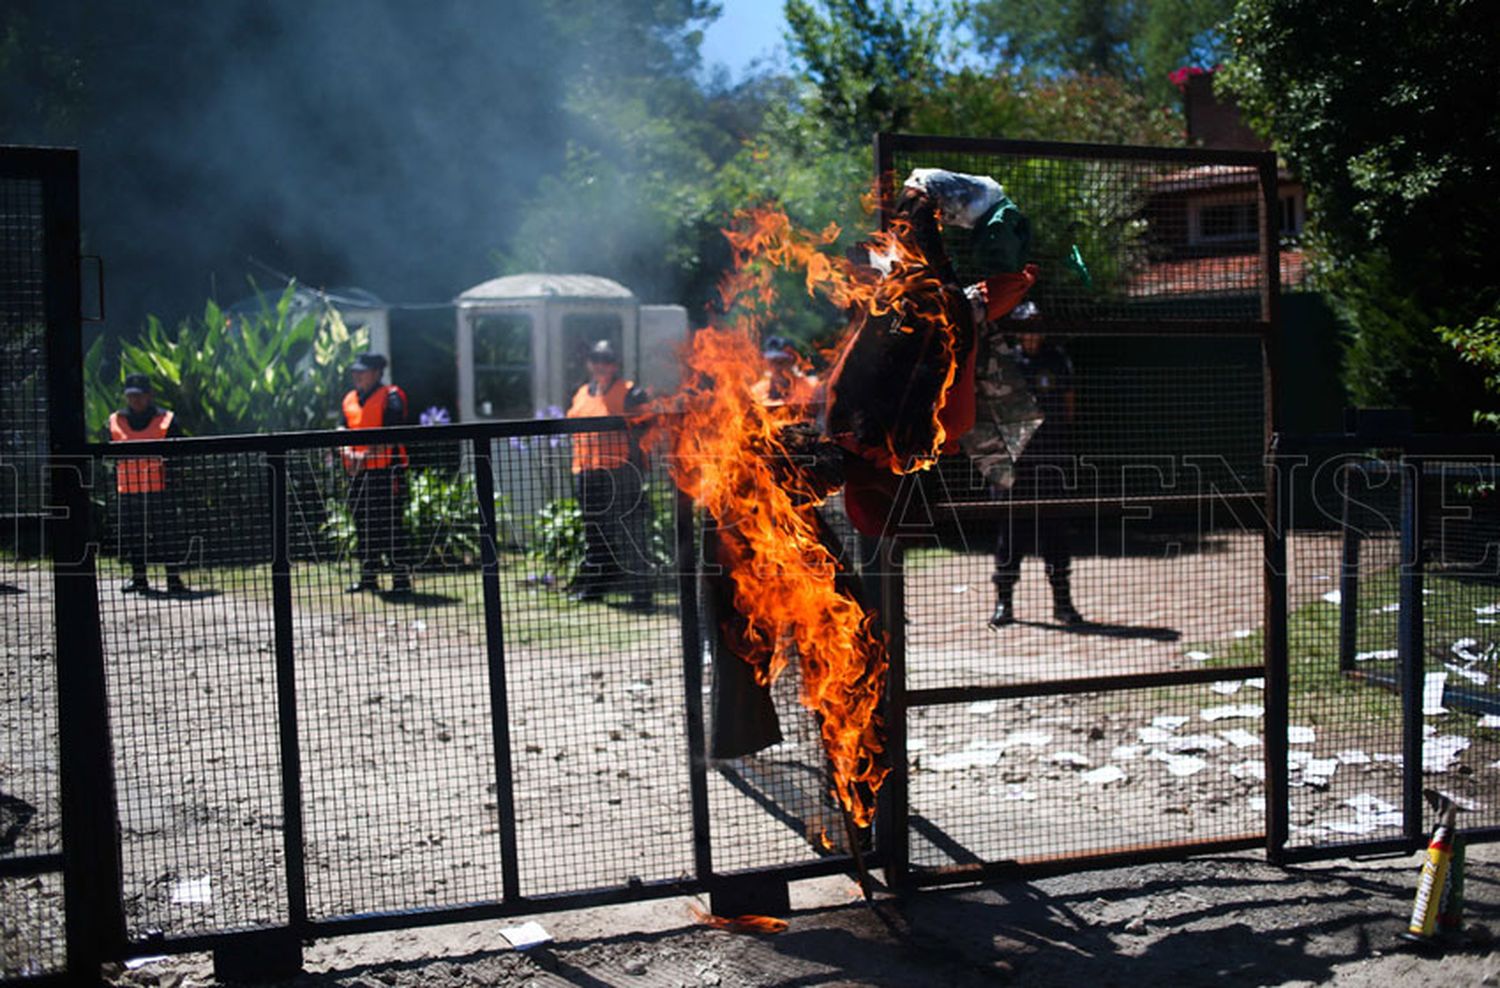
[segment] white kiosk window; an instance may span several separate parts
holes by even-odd
[[[480,417],[496,419],[525,419],[533,417],[532,398],[532,320],[529,315],[512,313],[485,313],[473,319],[473,342],[475,410]]]

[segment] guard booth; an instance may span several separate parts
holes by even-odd
[[[457,296],[456,346],[459,381],[459,414],[463,421],[557,417],[565,411],[573,392],[586,377],[585,354],[596,340],[609,339],[621,355],[624,374],[660,394],[676,388],[676,348],[687,336],[687,311],[679,305],[643,305],[630,289],[613,280],[595,275],[527,273],[496,278],[473,287]]]

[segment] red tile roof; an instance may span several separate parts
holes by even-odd
[[[1163,296],[1214,294],[1253,294],[1259,292],[1263,281],[1263,268],[1259,254],[1244,254],[1161,262],[1149,265],[1131,282],[1127,290],[1129,296],[1139,298]],[[1306,277],[1305,255],[1299,249],[1282,250],[1280,257],[1281,286],[1284,291],[1301,287]]]

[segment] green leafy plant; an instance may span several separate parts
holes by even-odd
[[[411,550],[420,569],[455,569],[477,565],[480,551],[480,538],[474,479],[468,474],[453,476],[439,470],[416,470],[409,476],[404,521]]]
[[[527,557],[540,571],[535,577],[539,582],[549,585],[565,583],[583,562],[585,550],[585,536],[581,509],[575,498],[565,497],[550,501],[538,512],[535,529],[535,538]]]
[[[110,367],[101,335],[85,356],[86,412],[90,427],[102,429],[111,411],[120,406],[124,377],[137,372],[149,376],[160,404],[175,411],[185,434],[218,435],[330,427],[338,422],[340,396],[348,387],[346,373],[356,354],[369,345],[366,332],[349,330],[336,310],[327,305],[310,310],[297,305],[296,285],[291,283],[276,300],[261,295],[262,309],[250,315],[227,314],[210,300],[199,320],[184,320],[172,331],[151,315],[139,339],[124,344]]]

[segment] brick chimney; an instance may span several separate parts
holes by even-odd
[[[1180,69],[1172,74],[1172,80],[1183,90],[1184,112],[1189,143],[1195,146],[1217,149],[1262,151],[1270,148],[1269,143],[1259,137],[1242,122],[1237,105],[1231,98],[1216,98],[1213,83],[1214,69],[1200,70]]]

